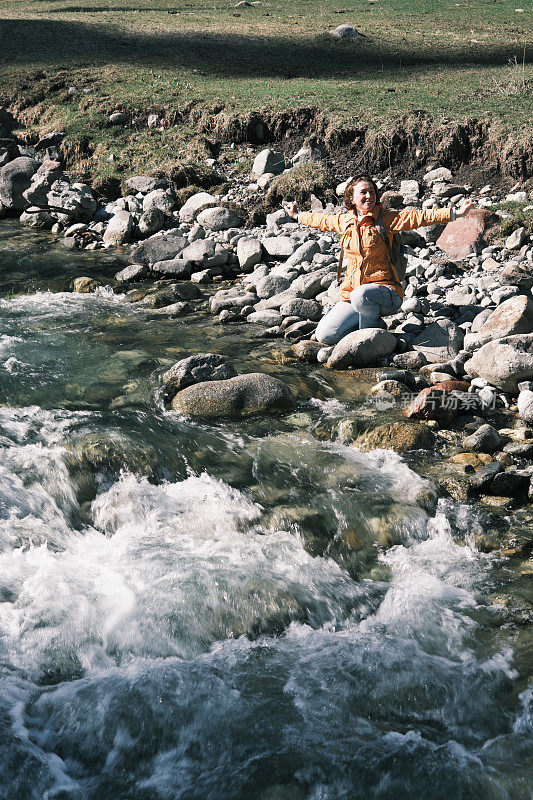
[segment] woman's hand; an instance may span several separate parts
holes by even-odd
[[[292,203],[287,203],[282,206],[285,211],[291,218],[296,220],[298,215],[298,211],[296,202],[290,202]]]
[[[455,215],[456,219],[463,216],[467,214],[470,209],[474,206],[474,201],[471,199],[464,199],[455,209]]]

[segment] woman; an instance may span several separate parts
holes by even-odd
[[[384,327],[382,317],[395,313],[400,307],[405,293],[396,270],[390,259],[390,252],[376,225],[381,210],[383,222],[388,231],[391,245],[393,233],[441,223],[446,223],[466,214],[473,204],[473,200],[463,200],[458,209],[404,210],[399,212],[382,210],[379,201],[379,191],[374,181],[369,176],[359,175],[352,179],[345,189],[344,200],[347,211],[335,214],[306,212],[298,213],[296,203],[291,203],[284,206],[286,212],[299,223],[327,231],[334,231],[341,234],[341,245],[347,257],[346,275],[341,285],[340,301],[326,314],[317,326],[316,339],[325,344],[335,344],[347,334],[357,329]]]

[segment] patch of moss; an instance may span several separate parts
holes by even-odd
[[[293,200],[302,205],[308,204],[312,193],[324,200],[334,200],[333,179],[324,166],[314,162],[310,162],[295,167],[288,171],[278,176],[273,180],[267,195],[267,202],[270,207],[277,207],[284,199]]]

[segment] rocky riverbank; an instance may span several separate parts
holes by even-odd
[[[338,436],[363,448],[387,447],[402,452],[434,448],[449,460],[451,476],[441,478],[441,486],[460,499],[483,496],[492,506],[525,505],[533,495],[533,297],[532,203],[527,188],[518,184],[503,195],[488,185],[476,187],[457,181],[447,168],[434,164],[416,179],[397,181],[384,174],[379,179],[383,199],[391,208],[433,208],[457,203],[466,196],[474,198],[477,210],[457,222],[403,234],[408,259],[405,300],[399,312],[386,319],[387,330],[371,329],[350,334],[333,348],[312,340],[318,319],[339,299],[336,278],[339,238],[295,224],[281,209],[268,213],[264,224],[258,225],[244,214],[283,181],[321,156],[310,148],[303,148],[287,163],[282,153],[266,149],[257,153],[250,178],[234,180],[223,196],[204,191],[179,196],[166,179],[138,175],[127,179],[128,195],[103,203],[87,184],[71,183],[57,158],[58,134],[24,154],[5,138],[0,173],[0,200],[4,214],[20,214],[21,223],[50,230],[69,249],[130,251],[130,265],[116,274],[114,288],[124,294],[125,301],[149,307],[154,316],[177,317],[194,313],[194,304],[208,292],[211,310],[220,324],[247,321],[258,339],[283,339],[293,358],[334,371],[376,367],[376,381],[369,394],[379,425],[363,432],[347,424]],[[260,374],[237,375],[232,366],[211,353],[182,361],[163,376],[166,404],[192,415],[215,416],[268,412],[292,405],[293,397],[284,383]],[[74,292],[91,292],[99,285],[89,274],[74,281]],[[309,201],[314,210],[340,210],[340,201],[326,203],[313,195]],[[329,196],[341,198],[345,184],[330,187]],[[393,419],[383,423],[378,413],[387,412]]]

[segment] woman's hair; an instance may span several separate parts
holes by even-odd
[[[368,182],[373,186],[376,197],[376,203],[380,203],[380,197],[378,188],[374,180],[367,175],[361,174],[353,177],[347,185],[344,192],[344,201],[345,207],[349,210],[355,210],[355,205],[353,201],[353,189],[356,184],[360,182]]]

